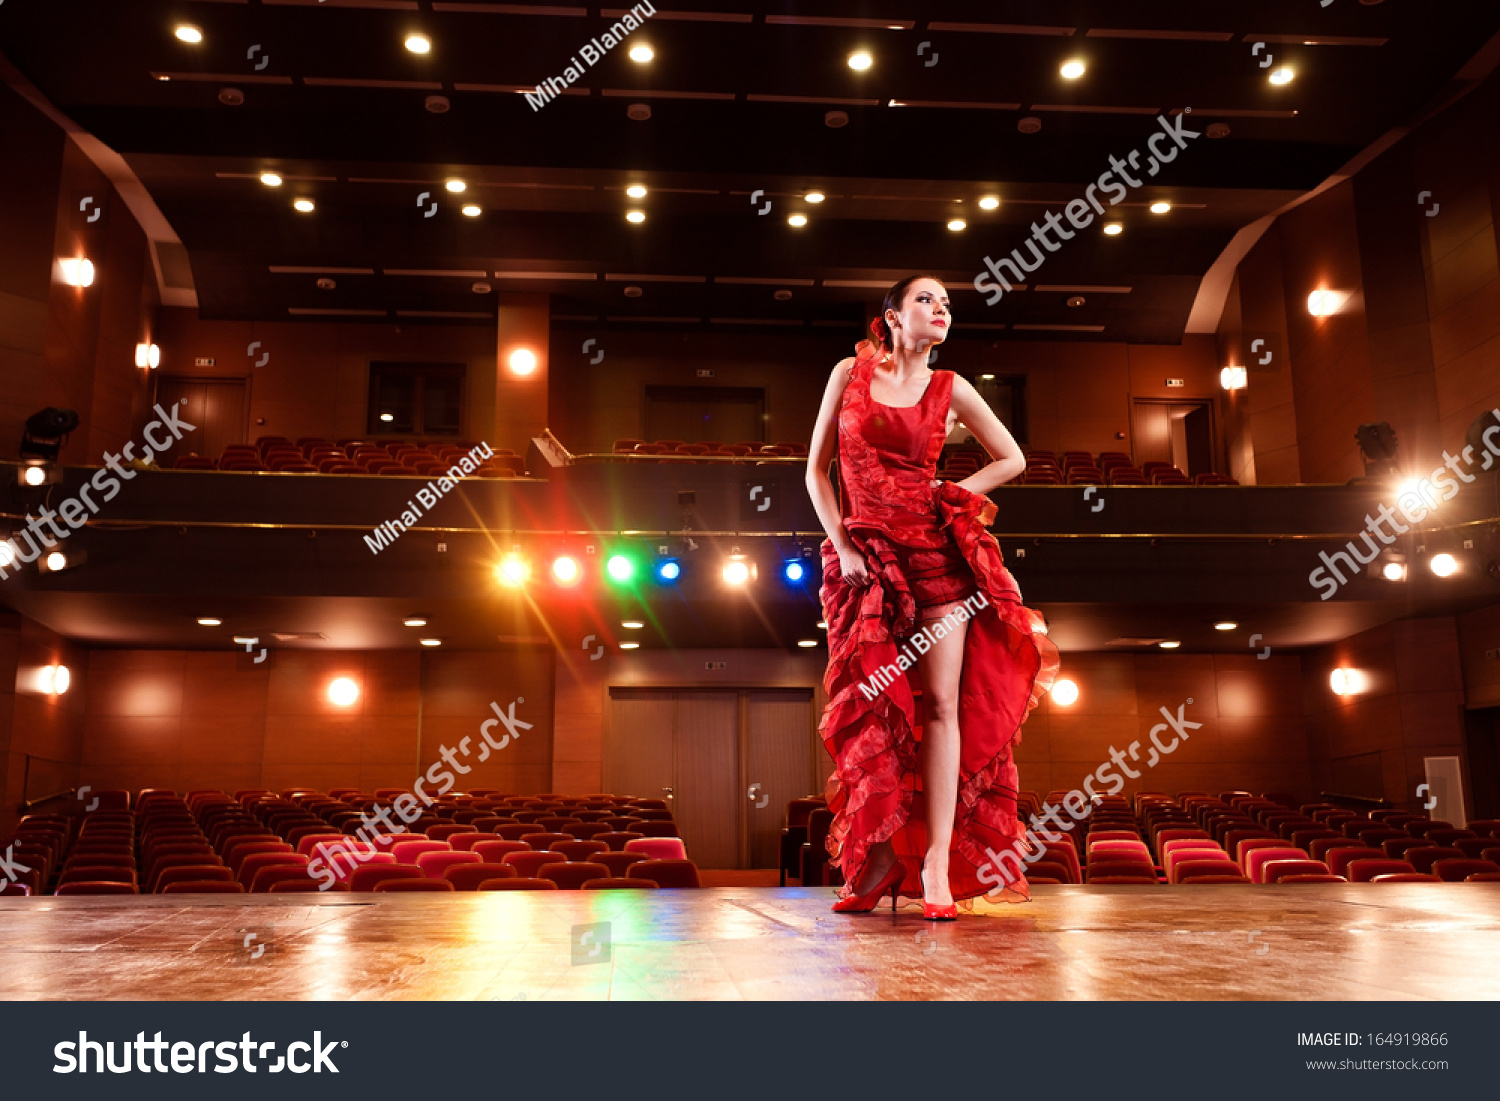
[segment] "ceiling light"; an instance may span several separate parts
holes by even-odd
[[[250,636],[234,636],[232,640],[236,645],[245,646],[251,646],[257,644],[259,641],[258,637]]]
[[[812,648],[819,645],[819,641],[815,639],[802,639],[797,641],[797,646],[801,648]]]
[[[509,366],[513,373],[520,375],[528,375],[534,371],[537,366],[537,358],[534,352],[528,349],[522,348],[513,352],[509,359]]]
[[[636,224],[643,223],[647,217],[643,211],[633,210],[626,213],[625,217],[627,221]]]
[[[474,218],[480,216],[482,209],[478,205],[472,204],[466,204],[461,209],[462,214],[467,217]]]
[[[1061,66],[1060,75],[1066,79],[1073,80],[1082,76],[1086,70],[1086,65],[1082,60],[1076,59],[1070,59]]]
[[[495,568],[496,579],[508,586],[518,586],[525,581],[529,571],[525,560],[516,554],[508,554]]]
[[[867,70],[872,66],[873,60],[870,54],[866,51],[858,51],[848,56],[847,62],[849,67],[857,71],[863,71]]]
[[[390,423],[394,421],[394,415],[391,413],[382,413],[380,416],[380,420],[384,423]]]
[[[820,191],[813,190],[806,193],[803,199],[809,203],[822,203],[826,198],[825,194]]]
[[[1120,235],[1123,231],[1123,225],[1118,222],[1110,222],[1104,224],[1102,228],[1104,233],[1111,236]]]
[[[1162,201],[1152,202],[1149,208],[1152,213],[1157,214],[1163,214],[1169,212],[1172,208],[1169,202]]]
[[[1451,554],[1445,552],[1433,555],[1429,562],[1430,569],[1438,577],[1448,577],[1454,574],[1458,568],[1458,560]]]
[[[136,367],[154,369],[160,366],[161,351],[158,345],[150,343],[136,345]]]
[[[60,261],[62,281],[67,285],[86,288],[93,284],[95,276],[95,269],[91,261],[86,258],[67,258]]]
[[[1384,579],[1390,581],[1401,581],[1406,578],[1407,568],[1403,559],[1397,556],[1391,556],[1383,564],[1381,572]]]
[[[722,569],[722,577],[726,584],[737,586],[745,584],[750,578],[750,570],[748,565],[744,560],[736,558],[727,562]]]
[[[986,196],[979,199],[978,204],[981,209],[986,210],[996,210],[1000,205],[1000,198],[993,196]]]
[[[201,617],[196,620],[199,626],[219,626],[222,622],[221,618],[211,617]]]
[[[360,693],[359,685],[349,677],[340,677],[331,682],[328,688],[328,699],[336,705],[343,707],[350,706],[358,700]]]
[[[294,208],[298,211],[304,213],[312,212],[315,208],[314,202],[309,199],[302,198],[294,201]]]
[[[649,45],[643,44],[639,44],[631,48],[628,55],[632,61],[639,63],[645,63],[651,61],[654,57],[654,51]]]
[[[815,625],[817,629],[823,630],[827,630],[827,622],[824,620],[819,620]]]
[[[578,580],[580,573],[579,565],[576,559],[566,555],[562,555],[555,559],[552,565],[552,572],[555,579],[561,584],[572,584]]]
[[[977,376],[978,380],[983,381],[993,381],[995,377],[995,374],[985,373]]]
[[[626,188],[626,195],[634,199],[640,199],[646,197],[647,193],[647,187],[637,184]]]
[[[260,181],[264,185],[270,187],[279,187],[283,182],[283,177],[274,172],[263,172],[260,177]]]
[[[424,618],[418,617],[413,617],[403,620],[404,626],[415,628],[426,626],[428,621]]]
[[[465,191],[467,187],[466,182],[460,179],[448,179],[445,184],[445,189],[452,193],[461,193]]]
[[[1221,631],[1231,631],[1238,628],[1238,623],[1233,621],[1221,621],[1214,625],[1215,629]]]
[[[192,44],[200,44],[203,40],[203,35],[200,28],[189,24],[180,24],[174,30],[175,35],[181,42]]]
[[[1064,678],[1055,682],[1049,693],[1052,701],[1062,706],[1069,706],[1077,701],[1079,694],[1079,689],[1075,682],[1070,679]]]
[[[1181,644],[1180,641],[1174,640],[1163,640],[1158,643],[1159,647],[1163,649],[1175,649],[1179,648]]]
[[[621,626],[626,629],[633,630],[641,630],[644,626],[643,621],[635,620],[626,620],[621,622]]]
[[[947,227],[950,231],[957,232],[963,231],[966,227],[966,222],[962,219],[954,218],[947,223]]]
[[[1247,369],[1242,366],[1225,366],[1220,373],[1220,383],[1222,388],[1227,391],[1232,391],[1245,388],[1247,384]]]
[[[788,224],[794,227],[801,227],[806,225],[808,220],[805,215],[799,214],[793,214],[788,219]]]
[[[1295,73],[1292,69],[1283,66],[1270,73],[1268,79],[1274,85],[1285,85],[1289,83],[1294,79]]]
[[[421,645],[425,647],[437,647],[442,644],[441,640],[436,638],[423,638],[419,640]]]
[[[431,51],[431,41],[425,34],[414,33],[407,36],[404,43],[406,48],[411,52],[424,55]]]
[[[1074,295],[1067,298],[1065,301],[1066,306],[1073,308],[1079,308],[1086,304],[1086,298],[1081,295]]]
[[[619,648],[622,650],[634,650],[640,648],[640,642],[628,641],[619,643]]]

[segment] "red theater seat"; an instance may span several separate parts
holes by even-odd
[[[687,860],[687,855],[683,842],[678,838],[642,838],[626,842],[624,851],[644,853],[649,859],[672,860]]]
[[[429,892],[452,893],[455,889],[453,884],[445,880],[424,879],[403,879],[385,880],[375,884],[374,893]]]
[[[487,880],[480,884],[478,891],[540,890],[558,890],[557,884],[551,880],[531,877],[514,877]]]
[[[651,880],[616,877],[604,877],[585,881],[582,885],[581,890],[651,889],[658,889],[658,885]]]
[[[515,877],[515,870],[507,865],[480,862],[451,866],[445,872],[445,878],[454,885],[456,890],[472,892],[478,890],[483,883],[489,880]]]
[[[1331,875],[1329,868],[1321,861],[1288,859],[1286,860],[1273,860],[1266,863],[1264,867],[1265,882],[1269,884],[1278,884],[1288,877],[1294,875]]]
[[[189,881],[173,883],[163,888],[161,893],[166,894],[245,894],[245,889],[239,883],[231,881]]]
[[[1406,861],[1376,858],[1354,859],[1346,865],[1345,873],[1351,882],[1362,883],[1369,883],[1377,876],[1410,873],[1415,872],[1415,868]]]
[[[262,869],[277,866],[293,866],[304,869],[308,866],[309,859],[294,853],[257,853],[247,856],[241,863],[235,877],[237,882],[250,889],[256,876]]]
[[[413,865],[391,864],[393,865],[368,865],[355,870],[349,880],[351,890],[360,893],[372,893],[381,882],[398,880],[415,880],[424,878],[420,869]]]
[[[55,895],[118,895],[123,894],[134,895],[139,893],[134,882],[82,880],[59,884]]]
[[[506,853],[501,859],[501,863],[513,867],[520,878],[540,878],[539,869],[546,865],[558,862],[558,855],[550,852],[528,851]]]
[[[1500,875],[1500,866],[1490,861],[1481,859],[1454,858],[1437,860],[1431,867],[1430,871],[1446,882],[1460,882],[1465,881],[1476,875]]]
[[[1371,883],[1402,883],[1423,882],[1434,883],[1442,881],[1435,875],[1414,872],[1410,873],[1388,874],[1378,875],[1372,878]]]
[[[626,878],[651,880],[663,888],[698,888],[700,883],[696,867],[691,861],[683,859],[653,859],[629,866],[626,873]]]
[[[580,890],[583,883],[591,879],[609,878],[610,869],[605,865],[588,862],[556,862],[541,866],[535,873],[536,878],[549,879],[556,883],[561,890]]]
[[[1407,854],[1407,859],[1419,873],[1438,874],[1433,867],[1440,861],[1465,859],[1462,853],[1454,848],[1433,846],[1410,850]]]
[[[457,852],[447,851],[422,853],[415,862],[426,878],[435,879],[445,878],[447,870],[456,866],[482,864],[481,856],[472,852]]]
[[[222,882],[234,882],[234,876],[231,869],[218,865],[199,864],[170,867],[161,870],[150,886],[152,893],[164,893],[168,887],[175,883],[217,881]]]

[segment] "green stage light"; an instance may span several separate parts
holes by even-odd
[[[625,584],[630,582],[634,579],[636,570],[635,564],[632,559],[623,554],[612,554],[606,562],[606,572],[611,580],[620,584]]]

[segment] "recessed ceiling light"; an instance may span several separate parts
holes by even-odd
[[[1158,643],[1158,646],[1163,649],[1174,649],[1179,648],[1181,644],[1180,641],[1174,640],[1163,640]]]
[[[821,191],[814,190],[806,193],[804,197],[805,201],[809,203],[820,203],[824,201],[826,197]]]
[[[1070,59],[1061,66],[1060,75],[1067,79],[1072,80],[1080,77],[1086,72],[1086,65],[1082,60],[1076,59]]]
[[[312,200],[303,198],[295,201],[293,205],[296,210],[305,213],[315,211],[315,205]]]
[[[237,645],[246,646],[254,645],[259,642],[258,637],[250,636],[234,636],[232,641]]]
[[[621,623],[622,628],[633,630],[641,630],[644,626],[643,621],[635,620],[626,620]]]
[[[203,35],[200,28],[189,24],[180,24],[174,28],[174,35],[183,42],[191,44],[200,44],[203,40]]]
[[[827,623],[823,620],[819,620],[815,626],[821,630],[827,630]]]
[[[1000,198],[992,196],[985,196],[980,199],[978,203],[979,207],[984,210],[996,210],[1000,205]]]
[[[954,218],[947,223],[947,227],[950,231],[957,232],[963,231],[966,227],[966,222],[962,219]]]
[[[265,172],[260,177],[260,182],[269,187],[278,187],[283,183],[283,179],[279,174],[272,172]]]
[[[394,415],[390,413],[382,413],[380,416],[380,420],[384,423],[390,423],[394,421]]]
[[[847,62],[849,67],[857,71],[864,71],[869,69],[873,65],[873,60],[870,54],[866,51],[861,50],[849,55]]]
[[[454,178],[446,181],[445,186],[448,191],[454,193],[461,193],[465,191],[467,186],[466,182],[461,179]]]
[[[424,618],[416,617],[408,618],[403,621],[405,626],[414,628],[426,626],[428,621]]]
[[[1239,623],[1232,621],[1220,621],[1214,625],[1216,630],[1223,631],[1229,631],[1237,629]]]
[[[640,643],[631,641],[627,642],[621,642],[618,647],[623,650],[632,650],[640,648]]]
[[[636,224],[643,223],[646,218],[646,214],[642,211],[635,210],[627,212],[625,216],[627,221]]]
[[[627,196],[636,199],[640,199],[646,197],[647,193],[647,187],[637,184],[627,187],[626,192]]]
[[[1268,79],[1274,85],[1285,85],[1291,82],[1295,76],[1295,72],[1291,68],[1283,66],[1270,73]]]
[[[1123,224],[1116,222],[1110,222],[1103,225],[1103,232],[1107,235],[1120,235],[1123,231]]]
[[[442,641],[436,638],[424,638],[420,640],[420,645],[427,647],[437,647],[441,645]]]
[[[797,642],[798,647],[803,648],[813,648],[820,644],[814,639],[802,639]]]
[[[793,214],[788,219],[788,224],[795,227],[805,226],[808,220],[805,215],[799,214]]]
[[[219,626],[222,622],[221,618],[211,617],[199,617],[196,622],[201,626]]]
[[[1169,202],[1162,201],[1152,202],[1149,208],[1152,213],[1157,214],[1163,214],[1169,212],[1172,208]]]
[[[649,45],[643,44],[639,44],[631,48],[628,55],[632,61],[639,63],[645,63],[651,61],[654,57],[654,50]]]
[[[466,204],[461,209],[462,214],[467,217],[474,218],[480,216],[482,212],[482,208],[475,204]]]
[[[425,55],[431,51],[431,41],[426,35],[418,33],[408,34],[405,40],[405,47],[411,52]]]
[[[983,381],[993,381],[995,377],[995,374],[985,373],[977,376],[978,380]]]

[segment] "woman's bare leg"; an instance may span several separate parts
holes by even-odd
[[[948,862],[956,808],[959,773],[960,745],[957,706],[967,624],[949,621],[949,632],[935,643],[917,663],[925,701],[921,760],[928,824],[929,847],[922,867],[927,901],[939,906],[953,903],[948,881]]]

